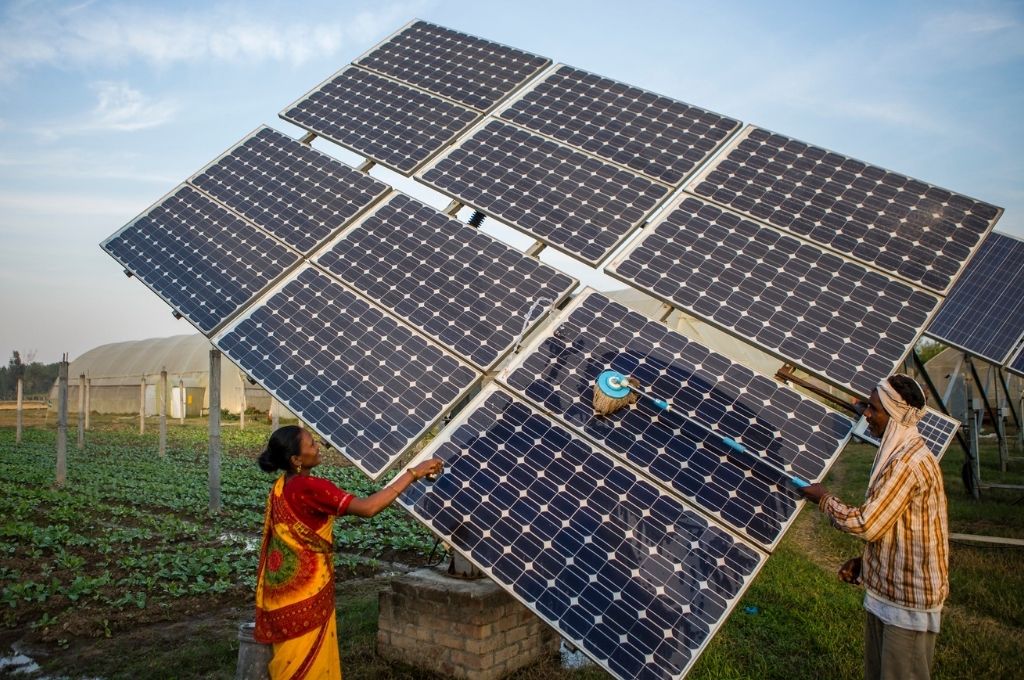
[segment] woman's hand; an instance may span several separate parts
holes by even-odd
[[[417,479],[427,476],[435,476],[439,474],[443,471],[443,461],[437,458],[433,458],[422,462],[411,469],[413,476]]]

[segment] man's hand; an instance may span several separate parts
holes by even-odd
[[[849,560],[842,565],[838,572],[839,579],[849,584],[859,585],[861,581],[862,558],[856,557]]]
[[[811,501],[817,504],[823,496],[825,496],[828,492],[826,488],[820,483],[814,483],[800,489],[806,499]]]

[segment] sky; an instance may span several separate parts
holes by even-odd
[[[66,352],[72,359],[100,344],[195,332],[186,320],[173,320],[169,307],[101,250],[98,244],[261,124],[297,137],[303,132],[277,117],[283,108],[416,17],[522,49],[758,125],[1004,207],[997,230],[1024,238],[1024,2],[744,2],[560,1],[470,2],[440,0],[276,2],[0,1],[0,364],[17,349],[23,358],[52,363]],[[622,287],[547,250],[542,258],[600,289]],[[448,199],[377,167],[371,174],[440,208]],[[353,165],[361,159],[320,139],[313,145]]]

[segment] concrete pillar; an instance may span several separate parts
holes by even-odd
[[[276,431],[279,427],[279,402],[272,395],[271,398],[270,410],[272,431]]]
[[[58,381],[58,425],[56,459],[56,475],[55,482],[58,487],[62,487],[66,481],[66,456],[67,434],[68,404],[68,364],[66,353],[59,364]]]
[[[78,398],[77,447],[80,450],[84,449],[85,441],[84,433],[85,429],[85,373],[79,375]]]
[[[166,457],[167,439],[167,413],[169,402],[167,393],[168,389],[168,381],[166,368],[161,370],[159,379],[157,400],[159,415],[159,456],[162,458]]]
[[[221,394],[221,354],[219,350],[213,349],[210,353],[209,400],[209,512],[214,513],[219,513],[221,509],[220,478],[221,436],[220,430]]]
[[[240,416],[239,420],[240,426],[240,430],[244,430],[245,426],[245,413],[247,408],[245,383],[247,379],[244,373],[240,371],[239,373],[240,385]]]
[[[17,402],[16,411],[16,444],[20,444],[22,439],[23,425],[23,378],[19,376],[17,380],[16,395]]]
[[[183,426],[185,422],[187,402],[183,378],[179,378],[179,424]]]
[[[145,434],[146,387],[146,380],[145,375],[143,375],[140,384],[140,396],[139,419],[139,435]]]

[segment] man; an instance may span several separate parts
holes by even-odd
[[[942,605],[948,593],[948,541],[947,508],[942,475],[937,461],[915,428],[924,413],[925,397],[919,385],[911,377],[897,374],[880,383],[872,392],[864,414],[870,432],[882,440],[873,465],[864,504],[858,507],[846,505],[819,483],[804,488],[804,495],[819,506],[835,528],[866,540],[863,556],[849,560],[839,569],[839,577],[846,582],[865,585],[865,678],[869,680],[929,679]]]

